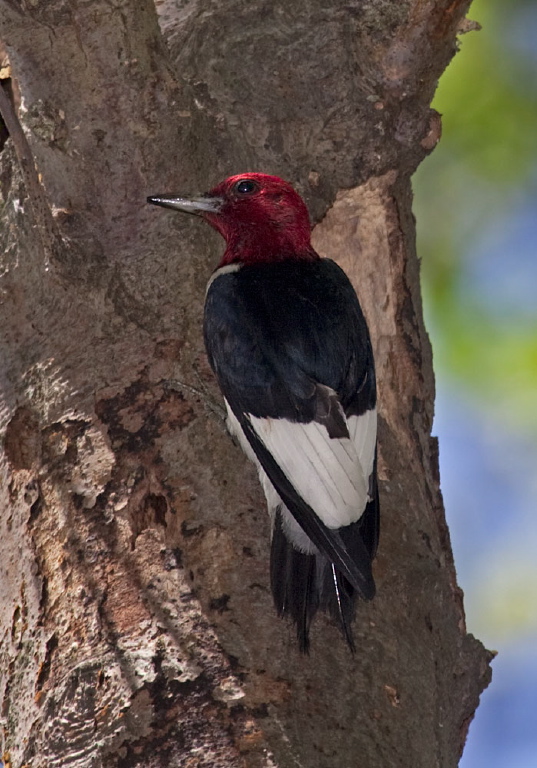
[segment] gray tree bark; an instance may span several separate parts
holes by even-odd
[[[466,630],[439,487],[436,439],[431,438],[434,390],[430,347],[422,317],[409,176],[438,140],[441,120],[429,107],[438,78],[455,52],[457,33],[463,30],[468,0],[297,0],[293,3],[276,0],[166,0],[155,5],[149,0],[0,0],[0,38],[10,58],[0,104],[10,136],[0,156],[2,268],[0,289],[1,339],[0,691],[5,765],[11,768],[170,766],[314,768],[455,767],[481,692],[490,679],[489,654]],[[271,604],[268,575],[269,523],[255,473],[209,411],[199,386],[218,396],[203,353],[201,322],[204,287],[223,245],[202,223],[145,206],[147,193],[204,191],[230,173],[256,169],[286,177],[303,193],[311,209],[317,250],[341,263],[354,281],[372,331],[380,389],[381,545],[374,569],[379,594],[371,605],[360,604],[355,629],[359,652],[352,658],[330,619],[320,616],[313,627],[311,656],[299,656],[292,627],[277,618]]]

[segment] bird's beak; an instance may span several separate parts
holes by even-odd
[[[218,213],[222,206],[223,202],[221,198],[217,197],[199,197],[190,199],[168,194],[150,196],[146,199],[148,203],[160,206],[193,214],[201,215],[204,213]]]

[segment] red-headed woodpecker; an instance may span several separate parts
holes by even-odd
[[[228,427],[250,459],[256,464],[272,521],[271,587],[278,614],[291,616],[296,624],[300,650],[308,651],[311,620],[319,608],[328,610],[339,624],[351,649],[355,650],[351,630],[356,594],[369,601],[376,594],[371,565],[378,544],[379,512],[376,470],[376,388],[374,362],[368,329],[355,292],[346,275],[335,262],[321,257],[311,248],[308,210],[297,192],[281,178],[257,173],[246,173],[227,179],[205,195],[189,199],[167,194],[148,197],[149,203],[200,215],[224,237],[227,245],[223,258],[208,282],[204,321],[206,352],[226,402]]]

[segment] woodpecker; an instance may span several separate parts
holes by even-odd
[[[257,173],[246,173],[228,178],[206,194],[190,199],[167,193],[146,198],[149,203],[201,216],[227,241],[224,256],[208,282],[204,315],[204,335],[207,355],[226,403],[228,428],[257,467],[272,523],[270,570],[271,587],[277,614],[290,616],[295,623],[300,651],[308,653],[311,621],[319,608],[329,612],[338,624],[352,652],[355,648],[352,632],[356,596],[370,601],[376,592],[371,566],[378,545],[379,515],[376,462],[377,421],[375,368],[369,333],[356,293],[344,272],[334,261],[319,256],[311,246],[309,217],[305,203],[292,186],[278,177]]]

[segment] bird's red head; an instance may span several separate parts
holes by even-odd
[[[188,199],[167,195],[148,198],[149,202],[201,215],[225,238],[227,246],[221,265],[233,263],[255,263],[280,261],[290,259],[314,259],[318,258],[311,245],[309,216],[305,203],[291,185],[278,177],[259,173],[245,173],[227,178],[204,196],[194,199]]]

